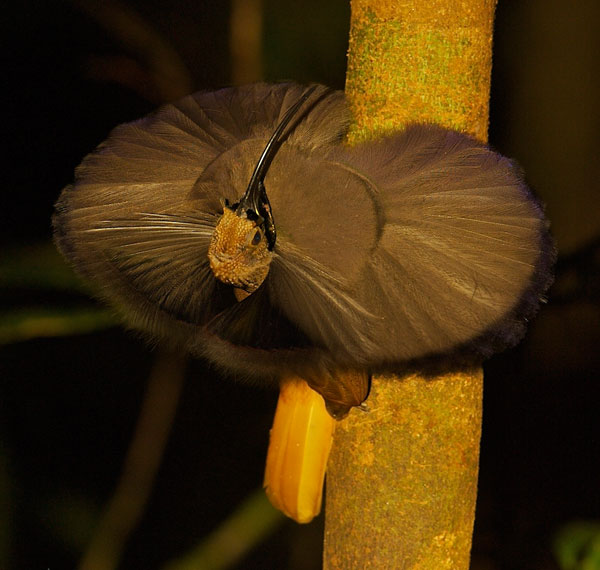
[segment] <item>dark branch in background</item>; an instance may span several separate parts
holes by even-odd
[[[263,80],[262,49],[263,13],[262,0],[232,0],[231,7],[229,42],[231,55],[231,78],[233,84],[242,84]]]
[[[600,300],[600,235],[573,252],[560,257],[557,264],[556,281],[550,294],[553,305],[560,304],[567,304],[584,301],[596,302]]]
[[[124,547],[128,537],[142,516],[158,470],[176,410],[185,374],[185,357],[164,351],[158,354],[152,370],[142,408],[115,493],[108,504],[90,545],[81,562],[80,570],[110,570],[117,567]]]
[[[151,102],[159,104],[177,99],[192,91],[192,80],[189,72],[176,51],[154,28],[135,11],[128,6],[116,1],[105,2],[101,0],[72,0],[73,4],[93,19],[121,44],[131,56],[124,55],[111,57],[93,57],[90,62],[90,73],[97,79],[119,83],[137,92]]]

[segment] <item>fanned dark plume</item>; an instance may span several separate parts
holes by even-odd
[[[191,95],[141,120],[118,127],[76,170],[74,184],[64,190],[55,208],[55,242],[77,271],[99,286],[99,294],[121,310],[129,323],[156,338],[179,345],[237,375],[275,380],[288,374],[302,374],[334,407],[358,405],[366,397],[369,372],[398,369],[412,361],[466,350],[483,357],[518,342],[549,284],[554,253],[542,210],[525,185],[516,167],[508,160],[468,136],[433,125],[414,125],[380,140],[349,147],[343,142],[350,117],[343,94],[316,85],[311,92],[296,84],[259,84]],[[248,206],[251,182],[258,217],[264,217],[266,203],[277,233],[268,274],[259,289],[238,303],[230,287],[213,276],[207,253],[225,204]],[[253,176],[262,153],[293,105],[298,105],[276,138],[277,148],[260,174],[260,188]],[[339,371],[361,371],[344,381]]]

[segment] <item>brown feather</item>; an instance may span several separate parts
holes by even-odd
[[[342,143],[350,117],[342,94],[319,86],[290,123],[264,180],[278,234],[267,278],[255,292],[238,304],[230,287],[215,278],[209,267],[208,248],[226,202],[235,203],[244,193],[261,152],[283,115],[305,91],[299,84],[255,85],[192,95],[137,122],[118,127],[76,171],[74,184],[64,190],[57,204],[54,221],[57,246],[82,275],[99,284],[99,294],[122,310],[129,323],[157,338],[176,343],[239,376],[273,378],[291,374],[303,376],[341,413],[367,396],[369,371],[396,369],[416,360],[466,350],[482,357],[517,342],[549,284],[554,252],[542,211],[511,162],[470,137],[433,125],[414,125],[401,132],[350,148]],[[339,381],[339,370],[361,371],[345,384]]]

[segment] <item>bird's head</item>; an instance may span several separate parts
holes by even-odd
[[[239,215],[235,209],[225,203],[223,214],[216,227],[212,237],[208,252],[208,256],[211,269],[216,278],[225,283],[232,285],[235,289],[236,297],[242,298],[254,292],[262,283],[268,274],[269,266],[273,256],[265,230],[264,220],[256,216],[253,209]]]
[[[265,147],[257,163],[245,193],[239,201],[231,206],[225,202],[222,216],[217,224],[209,246],[208,255],[211,269],[216,278],[232,286],[239,301],[258,289],[267,276],[272,258],[276,240],[276,230],[271,208],[264,184],[264,180],[269,166],[281,143],[284,130],[294,115],[317,87],[316,85],[307,89],[298,100],[286,111]]]

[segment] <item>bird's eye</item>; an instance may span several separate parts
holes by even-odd
[[[257,230],[252,239],[252,245],[256,245],[261,241],[262,235],[260,231],[258,230]]]

